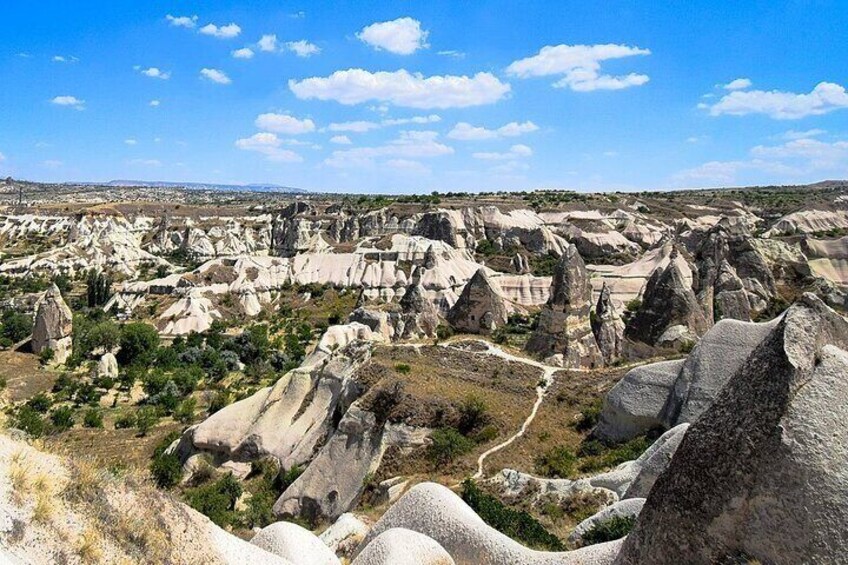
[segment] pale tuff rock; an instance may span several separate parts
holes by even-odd
[[[58,288],[54,283],[47,291],[39,304],[35,319],[32,338],[32,349],[34,353],[38,354],[48,348],[53,351],[52,362],[58,364],[64,363],[71,354],[72,350],[73,315],[71,310],[65,302]]]
[[[848,212],[843,211],[806,210],[789,214],[777,220],[768,231],[764,233],[764,237],[772,237],[805,233],[825,232],[834,229],[843,229],[848,228]]]
[[[637,473],[621,497],[623,499],[646,497],[650,492],[658,477],[665,471],[689,428],[690,424],[684,423],[676,426],[666,432],[651,445],[633,464],[630,469]]]
[[[718,322],[704,335],[685,360],[667,361],[645,365],[633,369],[607,393],[598,425],[593,433],[600,438],[613,441],[624,441],[655,428],[670,428],[678,424],[695,421],[713,402],[722,388],[777,322],[755,323],[726,319]]]
[[[493,278],[489,277],[485,269],[481,268],[474,275],[464,288],[459,298],[448,313],[447,320],[457,331],[473,333],[488,333],[506,324],[509,312],[509,305],[500,288]]]
[[[607,507],[586,519],[576,526],[568,538],[569,543],[579,545],[582,543],[583,537],[587,532],[615,518],[634,518],[638,517],[645,502],[645,498],[630,498],[615,503]]]
[[[447,552],[457,565],[476,565],[482,563],[505,563],[527,565],[563,565],[590,564],[599,565],[611,563],[620,547],[620,541],[605,543],[570,552],[547,552],[530,550],[486,524],[476,513],[448,488],[434,483],[420,483],[411,489],[381,517],[358,550],[362,555],[370,543],[383,533],[394,528],[404,528],[431,538]]]
[[[848,460],[848,438],[844,424],[848,402],[848,323],[811,294],[806,294],[789,309],[725,386],[713,404],[689,430],[668,467],[652,488],[636,525],[624,543],[616,563],[712,563],[739,556],[765,563],[825,563],[842,561],[848,538],[848,482],[845,471]]]
[[[659,268],[653,273],[646,286],[641,306],[628,322],[625,331],[625,337],[634,341],[639,341],[654,346],[674,347],[693,342],[706,332],[709,325],[691,287],[687,285],[676,263],[672,260],[666,268]]]
[[[618,315],[613,305],[609,288],[605,284],[601,290],[592,321],[592,329],[597,343],[606,364],[609,365],[613,364],[621,358],[625,324]]]
[[[525,346],[528,352],[564,367],[594,367],[603,365],[603,358],[594,337],[590,320],[592,293],[584,262],[573,245],[569,245],[557,264],[552,281],[549,299],[540,312],[538,326]]]
[[[530,272],[530,267],[529,260],[526,255],[521,253],[517,253],[511,261],[511,265],[513,270],[518,274],[526,274]]]
[[[392,528],[385,531],[371,541],[353,562],[352,565],[455,565],[455,560],[436,541],[422,534],[403,528]]]
[[[114,379],[118,377],[119,370],[117,361],[115,355],[110,352],[108,352],[101,356],[96,369],[96,375],[99,377],[105,377]]]
[[[261,530],[251,539],[250,543],[268,552],[288,560],[298,565],[340,565],[340,561],[332,551],[316,536],[311,532],[296,524],[289,522],[277,522],[267,526]]]
[[[352,513],[346,513],[341,515],[338,519],[319,536],[322,542],[334,553],[338,556],[349,557],[356,549],[367,534],[370,529],[370,527]]]
[[[175,302],[160,315],[157,325],[161,333],[165,335],[184,335],[194,332],[201,333],[209,329],[214,321],[222,317],[221,313],[215,307],[211,300],[203,294],[202,289],[189,289],[186,294]]]

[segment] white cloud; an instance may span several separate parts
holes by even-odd
[[[137,159],[132,159],[127,161],[128,164],[133,165],[148,167],[162,167],[162,161],[155,159],[143,159],[139,158]]]
[[[509,160],[533,156],[533,152],[531,148],[522,144],[518,144],[511,146],[508,152],[501,153],[495,152],[476,152],[471,155],[476,159],[487,160]]]
[[[510,85],[502,82],[492,74],[482,72],[472,76],[438,76],[425,77],[419,73],[412,74],[403,69],[392,72],[371,72],[361,69],[349,69],[335,72],[328,77],[313,77],[299,81],[290,79],[289,87],[298,98],[305,99],[334,100],[343,104],[350,105],[371,101],[387,102],[398,106],[424,109],[437,108],[458,108],[495,103],[510,92]]]
[[[494,130],[475,126],[466,122],[459,122],[454,127],[447,135],[449,138],[458,140],[467,141],[486,140],[504,137],[514,137],[540,129],[532,121],[527,121],[522,123],[512,122]]]
[[[439,52],[438,50],[437,55],[456,58],[465,58],[466,54],[462,52],[455,50],[444,50]]]
[[[217,69],[203,68],[200,72],[201,76],[206,79],[213,82],[220,84],[230,84],[232,81],[224,72]]]
[[[137,140],[132,138],[129,138],[124,140],[124,143],[127,145],[133,146],[137,144]]]
[[[552,85],[557,88],[569,88],[574,91],[617,90],[645,84],[649,81],[648,75],[632,73],[620,77],[601,73],[601,61],[652,54],[650,50],[624,45],[611,44],[595,45],[562,45],[545,46],[536,55],[512,62],[505,71],[510,75],[522,78],[550,76],[563,76]]]
[[[750,88],[753,84],[751,80],[747,78],[738,78],[722,86],[726,90],[742,90]]]
[[[330,138],[329,140],[331,143],[343,145],[349,145],[353,143],[348,136],[344,135],[337,135]]]
[[[315,131],[315,123],[310,119],[305,119],[301,120],[289,115],[272,113],[266,113],[258,116],[255,121],[255,125],[260,129],[267,131],[291,135],[295,135],[307,133]]]
[[[67,107],[71,107],[77,110],[83,110],[85,107],[85,101],[77,98],[73,96],[63,95],[54,97],[51,101],[52,104]]]
[[[452,154],[454,149],[437,141],[438,133],[433,131],[403,131],[398,138],[380,146],[374,147],[361,147],[345,150],[334,151],[331,156],[324,160],[327,165],[338,168],[359,167],[369,167],[375,164],[375,159],[382,158],[412,159],[429,158]]]
[[[282,148],[283,142],[276,134],[264,132],[262,133],[257,133],[250,137],[237,140],[234,144],[241,150],[257,152],[265,156],[269,161],[294,163],[303,161],[302,157],[294,151]]]
[[[190,16],[178,16],[178,17],[168,14],[166,18],[172,26],[176,27],[193,28],[196,26],[196,22],[198,18],[196,15]]]
[[[156,99],[150,100],[149,105],[149,106],[153,107],[157,107],[161,105],[161,104],[160,100]]]
[[[830,143],[808,138],[804,138],[791,141],[779,146],[756,146],[751,151],[752,155],[759,158],[784,160],[799,160],[803,162],[803,168],[810,170],[821,170],[834,169],[848,164],[848,141],[839,141]]]
[[[203,27],[198,31],[202,34],[209,35],[221,39],[230,39],[236,37],[241,33],[241,29],[237,24],[233,23],[226,25],[220,26],[210,23]]]
[[[52,57],[52,62],[69,63],[75,63],[80,62],[78,58],[74,56],[70,56],[66,57],[61,55],[56,55]]]
[[[321,48],[316,45],[305,40],[300,40],[298,41],[287,42],[285,45],[288,50],[295,53],[299,57],[305,58],[321,53]]]
[[[328,129],[334,132],[346,132],[363,133],[371,130],[380,128],[380,124],[368,121],[350,121],[352,122],[333,123],[329,124]]]
[[[390,119],[385,119],[381,121],[381,126],[392,126],[412,124],[422,124],[437,123],[441,121],[441,116],[434,114],[424,116],[416,116],[408,118]]]
[[[240,59],[251,59],[254,55],[254,51],[247,47],[246,47],[232,51],[232,57]]]
[[[277,36],[273,34],[267,34],[263,35],[257,43],[259,49],[264,52],[273,52],[277,50]]]
[[[144,75],[151,78],[155,78],[163,80],[167,80],[171,77],[171,73],[163,71],[156,67],[150,67],[146,69],[140,69],[139,67],[139,72]]]
[[[809,138],[813,137],[817,137],[827,133],[826,130],[816,128],[804,131],[789,130],[783,133],[779,138],[790,141],[795,140]]]
[[[395,54],[404,55],[409,55],[420,49],[430,47],[426,42],[429,32],[421,29],[420,21],[408,17],[404,17],[391,21],[374,23],[362,29],[356,36],[362,41],[378,50],[385,50]]]
[[[408,173],[423,174],[429,174],[431,171],[429,167],[418,161],[403,159],[390,159],[385,162],[385,166],[395,170]]]
[[[822,115],[838,109],[848,108],[848,94],[843,86],[834,83],[820,82],[810,93],[802,94],[774,90],[770,91],[754,90],[730,92],[713,105],[699,104],[699,108],[708,109],[711,116],[727,115],[742,116],[752,114],[763,114],[775,119],[798,119],[813,115]]]

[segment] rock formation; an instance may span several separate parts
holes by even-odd
[[[609,288],[605,283],[602,287],[592,320],[592,330],[606,365],[612,365],[621,358],[625,325],[614,309]]]
[[[427,296],[421,282],[423,267],[416,267],[412,274],[411,281],[399,303],[401,309],[403,328],[399,337],[408,338],[433,337],[439,322],[438,312]]]
[[[107,352],[99,359],[96,370],[96,375],[99,377],[105,377],[114,379],[118,377],[119,371],[117,360],[114,354]]]
[[[538,326],[527,343],[525,350],[552,363],[565,367],[594,367],[603,365],[603,358],[592,331],[590,316],[592,293],[584,262],[573,245],[569,245],[558,262],[554,272],[549,299],[540,312]]]
[[[713,403],[690,428],[665,473],[656,480],[634,529],[626,539],[615,563],[714,563],[732,559],[770,563],[829,563],[842,561],[848,540],[848,479],[845,471],[848,460],[848,429],[844,426],[848,413],[848,323],[814,296],[807,293],[790,308],[734,374]]]
[[[720,321],[707,332],[685,360],[664,361],[634,368],[607,394],[598,424],[593,432],[596,436],[609,441],[624,441],[655,428],[670,428],[683,422],[692,422],[709,407],[725,384],[777,322],[755,323],[726,319]]]
[[[57,364],[63,364],[72,353],[73,314],[65,302],[58,288],[54,283],[46,292],[38,307],[35,319],[32,338],[32,351],[37,354],[49,348],[53,353],[51,361]]]
[[[509,312],[507,301],[498,285],[487,273],[485,268],[480,268],[465,286],[457,302],[451,308],[447,317],[448,322],[458,331],[472,333],[488,333],[506,324]]]
[[[656,269],[646,284],[641,306],[626,324],[625,335],[628,339],[645,343],[652,346],[675,347],[693,343],[708,330],[709,324],[691,287],[686,284],[676,263],[672,258],[667,267]]]

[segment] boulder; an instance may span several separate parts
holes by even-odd
[[[664,426],[664,410],[685,360],[674,360],[654,363],[637,367],[629,371],[610,391],[605,398],[599,421],[592,434],[602,439],[616,442],[625,441],[652,429]]]
[[[35,319],[32,337],[32,349],[34,353],[39,354],[48,348],[53,351],[52,362],[58,364],[63,364],[72,353],[73,314],[71,310],[65,302],[58,288],[54,283],[46,292],[38,307]]]
[[[611,298],[610,288],[603,284],[592,321],[592,330],[599,349],[603,357],[605,364],[610,365],[621,359],[625,325],[615,310]]]
[[[367,534],[370,528],[361,520],[351,513],[346,513],[341,515],[338,519],[319,536],[322,542],[332,551],[339,556],[350,556],[356,549]]]
[[[352,563],[352,565],[454,565],[454,561],[448,553],[435,541],[425,535],[403,528],[392,528],[385,531],[371,541]]]
[[[485,268],[479,268],[466,285],[458,299],[448,312],[447,320],[457,331],[472,333],[488,333],[507,323],[509,311],[508,303],[499,286],[487,273]]]
[[[675,261],[672,258],[667,267],[656,269],[647,282],[641,306],[628,322],[624,333],[628,339],[645,343],[652,346],[661,346],[674,347],[694,342],[709,329],[709,324],[691,286],[687,285]]]
[[[592,331],[590,316],[592,292],[584,262],[574,245],[568,245],[556,266],[552,280],[549,299],[540,312],[538,326],[526,344],[526,350],[534,355],[564,367],[575,368],[589,368],[603,365],[603,358]]]
[[[630,498],[615,503],[584,520],[577,525],[568,538],[569,543],[579,546],[582,545],[583,536],[591,530],[615,518],[630,518],[634,519],[638,517],[645,502],[645,498]]]
[[[264,527],[251,539],[250,543],[268,552],[288,560],[299,565],[340,565],[340,561],[332,551],[313,533],[298,525],[290,522],[277,522]]]
[[[689,429],[667,469],[655,482],[633,531],[628,536],[615,563],[716,563],[731,559],[767,563],[831,563],[844,561],[844,547],[848,546],[848,429],[844,424],[848,416],[848,323],[812,294],[805,294],[790,308],[734,374],[713,403]]]
[[[119,370],[117,361],[115,355],[110,352],[107,352],[99,359],[96,370],[96,376],[103,378],[109,378],[114,379],[118,377]]]

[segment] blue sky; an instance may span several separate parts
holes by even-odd
[[[848,40],[848,1],[550,2],[313,2],[209,1],[6,2],[0,45],[0,175],[44,181],[133,179],[237,183],[265,182],[328,191],[383,192],[556,188],[624,190],[803,182],[848,177]]]

